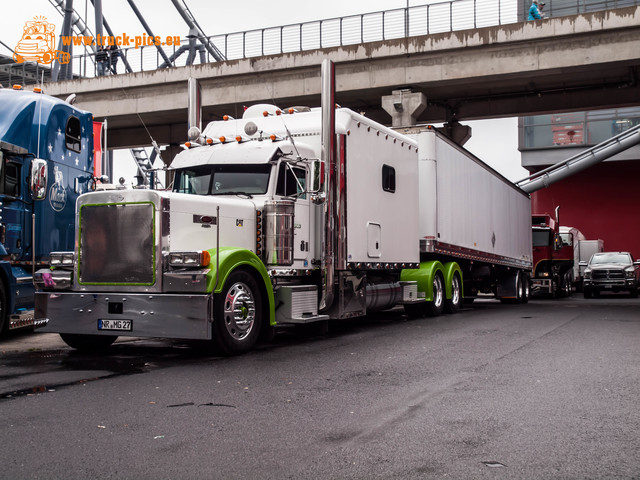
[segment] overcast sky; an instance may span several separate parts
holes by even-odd
[[[239,2],[217,2],[210,0],[185,0],[188,6],[207,35],[216,35],[337,17],[406,7],[408,0],[359,0],[348,2],[341,0],[305,1],[295,0],[280,0],[273,2],[246,0]],[[517,148],[517,118],[461,122],[471,126],[473,135],[465,147],[512,181],[526,177],[527,173],[520,165],[520,154]],[[30,0],[15,5],[11,10],[5,8],[0,20],[0,40],[13,49],[21,36],[24,23],[36,17],[43,16],[56,25],[56,34],[61,33],[62,17],[48,0]],[[136,0],[136,4],[155,34],[162,37],[178,35],[184,38],[188,32],[188,27],[179,15],[170,0]],[[103,9],[105,18],[116,35],[124,33],[130,36],[141,35],[144,31],[126,0],[103,0]],[[92,32],[96,30],[94,13],[90,0],[74,0],[74,8],[83,19],[87,14],[87,23]],[[426,4],[427,0],[409,0],[409,6]],[[11,54],[4,46],[0,46],[0,53],[7,55]],[[129,155],[124,155],[121,160],[129,163]],[[129,177],[129,172],[125,171],[125,176]]]

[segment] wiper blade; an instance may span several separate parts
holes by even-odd
[[[231,195],[244,196],[248,198],[252,198],[252,194],[240,191],[227,191],[223,192],[215,192],[210,195]]]

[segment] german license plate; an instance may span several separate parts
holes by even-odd
[[[109,319],[102,319],[98,321],[98,330],[108,330],[131,331],[132,329],[132,320],[123,320],[117,319],[119,320]]]

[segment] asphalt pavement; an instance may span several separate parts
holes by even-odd
[[[637,405],[640,392],[640,300],[619,296],[585,300],[576,295],[565,300],[535,300],[526,305],[502,305],[494,301],[481,301],[455,315],[411,320],[398,310],[334,325],[327,336],[309,338],[286,332],[247,355],[227,359],[210,355],[203,345],[157,339],[134,339],[118,342],[105,354],[80,354],[63,345],[55,335],[26,333],[12,334],[0,341],[0,431],[2,478],[295,479],[496,479],[640,479],[640,415]]]

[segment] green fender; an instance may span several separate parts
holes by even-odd
[[[444,265],[444,274],[446,294],[446,299],[451,299],[452,291],[452,282],[454,273],[458,273],[461,283],[462,294],[462,298],[464,298],[464,286],[462,270],[456,262],[449,262]]]
[[[433,301],[433,280],[436,273],[439,272],[446,278],[445,273],[445,269],[443,265],[440,261],[429,261],[425,262],[421,262],[419,269],[402,270],[400,278],[401,281],[417,281],[417,288],[419,292],[424,292],[426,301]],[[450,297],[451,290],[449,285],[448,294]]]
[[[207,292],[221,293],[223,287],[228,277],[232,271],[241,266],[245,265],[256,271],[260,276],[266,292],[269,306],[269,321],[272,326],[276,324],[275,317],[275,303],[273,290],[271,281],[263,262],[252,252],[245,249],[234,247],[221,247],[219,250],[219,274],[217,286],[216,285],[216,248],[207,250],[211,254],[210,270],[207,276]]]

